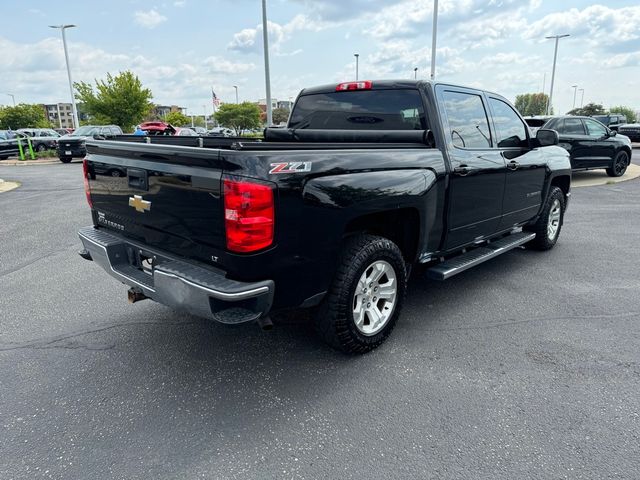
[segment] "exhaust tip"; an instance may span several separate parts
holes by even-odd
[[[260,327],[263,331],[269,331],[273,329],[274,325],[269,316],[264,316],[266,317],[262,317],[258,318],[257,322]]]

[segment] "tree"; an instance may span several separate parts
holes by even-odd
[[[618,106],[614,106],[610,108],[609,113],[612,114],[623,114],[626,118],[628,123],[632,123],[636,122],[637,118],[636,117],[636,113],[634,109],[630,107],[620,105]]]
[[[51,126],[45,115],[45,111],[41,105],[20,103],[16,106],[10,107],[0,107],[0,129],[35,128],[47,128]]]
[[[524,116],[545,115],[549,99],[548,95],[541,93],[529,93],[525,94],[517,95],[514,106]]]
[[[171,112],[166,115],[164,121],[174,126],[186,126],[191,124],[190,118],[180,112],[176,111],[175,112]]]
[[[605,114],[605,109],[601,104],[589,103],[583,106],[585,107],[577,108],[573,109],[566,113],[569,115],[588,116],[597,115],[601,115]]]
[[[277,108],[273,110],[272,115],[272,120],[275,125],[282,123],[286,123],[288,121],[289,113],[290,115],[290,110],[286,108]]]
[[[84,109],[89,115],[93,116],[98,123],[107,123],[116,124],[126,131],[130,130],[133,126],[139,124],[151,110],[152,106],[150,102],[152,95],[150,90],[142,87],[140,80],[130,71],[124,71],[115,76],[108,73],[106,80],[96,80],[96,91],[90,84],[83,82],[73,83],[76,90],[76,98],[84,103]]]
[[[249,102],[244,102],[240,104],[221,104],[215,115],[215,119],[221,126],[234,129],[238,136],[242,134],[243,130],[260,128],[261,124],[260,118],[261,110],[257,105]]]

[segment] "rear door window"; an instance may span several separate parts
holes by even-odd
[[[586,134],[582,120],[578,118],[572,119],[567,117],[560,128],[559,133],[570,135],[586,135]]]
[[[347,91],[313,94],[301,96],[296,103],[289,122],[289,128],[305,129],[370,130],[424,130],[428,128],[421,95],[417,89],[394,89],[392,90],[369,90]]]
[[[454,146],[461,148],[484,149],[491,147],[491,136],[487,116],[481,95],[462,92],[446,91],[442,93],[449,126],[449,138]]]

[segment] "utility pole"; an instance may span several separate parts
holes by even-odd
[[[73,121],[74,128],[77,129],[79,125],[79,122],[74,93],[73,88],[73,84],[70,67],[67,47],[66,40],[65,30],[68,28],[73,28],[76,26],[72,24],[65,24],[67,25],[49,26],[50,28],[59,29],[61,30],[67,71],[70,91],[72,107]]]
[[[435,68],[436,54],[437,32],[437,27],[438,5],[438,0],[434,0],[433,24],[432,27],[432,41],[431,64],[431,68],[430,79],[433,81],[435,78]]]
[[[360,54],[356,53],[354,55],[356,62],[355,79],[357,81],[358,81],[358,77],[359,61],[359,55]]]
[[[414,70],[414,79],[417,79],[417,75],[418,67],[415,67]]]
[[[559,39],[562,38],[569,37],[569,34],[565,34],[561,35],[548,36],[544,38],[549,39],[555,38],[555,44],[553,64],[551,82],[549,98],[549,102],[547,106],[547,116],[549,113],[549,111],[552,107],[552,101],[554,85],[556,64]]]
[[[207,117],[206,105],[203,105],[204,117],[204,128],[208,130]]]
[[[240,103],[239,102],[238,91],[238,86],[234,85],[233,87],[235,90],[236,104]]]
[[[7,93],[7,95],[11,97],[13,102],[13,106],[15,107],[15,95],[10,93]]]
[[[268,37],[267,12],[266,9],[266,0],[262,0],[263,33],[264,54],[265,72],[266,99],[267,103],[267,108],[266,112],[267,116],[266,120],[267,122],[267,127],[272,126],[272,111],[271,98],[270,79],[269,60]]]
[[[578,85],[572,85],[572,87],[574,90],[573,106],[572,109],[575,109],[576,98],[577,90]]]
[[[578,90],[581,91],[581,99],[580,108],[583,108],[584,92],[584,88],[582,88]]]

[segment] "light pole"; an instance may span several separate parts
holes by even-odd
[[[581,99],[580,108],[583,108],[584,92],[584,88],[582,88],[578,90],[581,91]]]
[[[235,89],[236,103],[237,104],[239,103],[238,96],[238,86],[234,85],[233,88]]]
[[[70,91],[72,107],[72,111],[74,128],[78,129],[79,123],[78,116],[73,88],[73,84],[70,67],[67,47],[66,40],[65,30],[68,28],[73,28],[76,26],[72,24],[67,24],[65,25],[49,26],[50,28],[59,29],[61,30],[64,51],[67,71]]]
[[[417,79],[417,75],[418,67],[415,67],[414,70],[414,79]]]
[[[544,37],[547,39],[555,38],[555,44],[553,64],[551,82],[550,88],[549,101],[547,107],[547,116],[549,113],[549,111],[552,107],[552,101],[554,85],[556,64],[559,39],[562,38],[569,37],[569,34],[565,34],[561,35],[557,35]]]
[[[15,95],[10,93],[7,93],[7,95],[11,97],[13,102],[13,106],[15,107]]]
[[[435,68],[436,54],[437,32],[437,27],[438,5],[438,0],[434,0],[434,11],[433,15],[432,36],[432,41],[431,64],[431,70],[430,77],[432,81],[435,79]]]
[[[354,55],[356,62],[356,71],[355,80],[358,81],[358,77],[359,59],[359,55],[360,54],[356,53]]]
[[[576,97],[577,89],[578,85],[572,85],[572,87],[574,90],[573,106],[572,109],[575,109]]]
[[[272,108],[271,101],[270,78],[269,61],[267,17],[266,4],[266,0],[262,0],[263,33],[264,54],[265,72],[266,99],[267,103],[267,108],[266,112],[267,116],[266,120],[267,122],[267,127],[272,126]]]
[[[207,114],[206,105],[202,105],[204,113],[204,128],[207,129],[208,129],[207,118]]]

